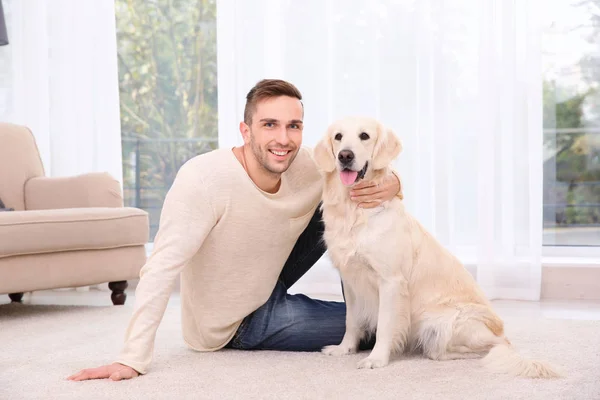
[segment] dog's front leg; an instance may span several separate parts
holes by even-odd
[[[344,336],[340,344],[327,346],[322,349],[323,354],[338,356],[356,353],[362,336],[362,332],[360,324],[358,320],[356,307],[357,307],[355,294],[350,285],[344,285],[344,294],[346,306],[346,327]]]
[[[386,280],[382,279],[380,283],[379,292],[379,308],[377,325],[376,340],[375,346],[369,356],[358,363],[358,368],[378,368],[386,366],[389,362],[390,357],[392,353],[403,351],[408,339],[410,324],[410,312],[408,292],[408,283],[403,279],[395,279]]]

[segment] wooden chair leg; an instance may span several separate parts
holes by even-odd
[[[124,291],[127,289],[128,285],[127,281],[118,281],[114,282],[109,282],[109,289],[112,291],[111,298],[113,305],[124,305],[127,297]]]
[[[22,302],[22,300],[24,293],[11,293],[10,295],[9,293],[9,298],[10,298],[12,302]]]

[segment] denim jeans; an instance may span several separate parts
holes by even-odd
[[[324,228],[321,212],[317,209],[306,229],[299,237],[283,268],[282,272],[270,297],[265,304],[245,318],[227,347],[238,349],[251,350],[310,351],[319,351],[326,345],[339,344],[344,336],[346,308],[344,302],[324,301],[312,299],[302,294],[291,295],[287,293],[288,289],[306,273],[321,257],[326,249],[323,239]]]

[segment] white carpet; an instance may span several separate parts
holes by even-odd
[[[441,399],[529,399],[591,400],[600,399],[600,321],[584,321],[504,316],[508,335],[523,354],[551,361],[563,367],[569,375],[565,379],[549,381],[519,379],[487,372],[476,360],[436,362],[421,358],[397,359],[387,368],[376,370],[356,370],[355,365],[366,353],[337,359],[314,353],[248,352],[229,350],[212,353],[197,353],[186,348],[181,337],[179,309],[170,305],[157,335],[154,363],[148,375],[124,382],[98,381],[73,382],[64,380],[69,375],[81,369],[112,362],[119,349],[132,306],[114,307],[53,306],[10,304],[0,306],[0,399],[175,399]]]

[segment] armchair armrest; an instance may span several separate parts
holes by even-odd
[[[123,207],[123,199],[119,182],[107,173],[88,173],[70,177],[36,177],[28,180],[25,185],[25,210],[31,210],[95,207]]]

